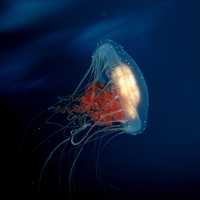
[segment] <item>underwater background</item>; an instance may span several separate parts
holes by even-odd
[[[11,191],[16,189],[19,193],[33,192],[32,186],[35,166],[28,163],[26,159],[29,155],[22,147],[24,136],[24,130],[31,119],[41,111],[57,101],[57,96],[71,94],[90,65],[91,61],[91,56],[99,40],[110,39],[123,46],[125,50],[132,56],[142,71],[148,87],[150,100],[147,129],[141,134],[136,136],[122,135],[113,140],[105,149],[101,159],[101,165],[105,187],[114,183],[118,189],[106,187],[108,191],[133,193],[156,192],[173,192],[177,194],[190,193],[197,193],[200,185],[200,141],[199,118],[200,111],[199,104],[200,100],[199,85],[200,81],[199,76],[200,71],[197,42],[198,34],[198,1],[164,0],[116,1],[62,0],[52,1],[14,0],[10,1],[1,1],[0,14],[0,91],[1,111],[3,119],[1,133],[7,139],[0,141],[4,147],[5,156],[9,161],[9,171],[7,179]],[[79,184],[83,191],[106,191],[96,183],[89,163],[94,157],[89,149],[82,157],[78,167],[80,182]],[[58,186],[53,184],[54,176],[49,183],[46,192],[59,191]]]

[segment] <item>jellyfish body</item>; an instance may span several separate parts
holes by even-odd
[[[69,152],[73,152],[73,148],[77,151],[73,159],[70,158],[72,164],[68,175],[69,191],[70,193],[72,191],[73,181],[73,173],[76,163],[79,158],[84,146],[91,142],[96,141],[112,133],[112,136],[97,153],[97,164],[101,153],[105,147],[112,139],[121,134],[127,134],[136,135],[143,132],[146,127],[148,107],[149,103],[148,94],[148,90],[143,76],[138,66],[131,56],[128,55],[121,46],[109,40],[104,41],[99,43],[92,56],[92,63],[74,91],[71,96],[61,97],[57,103],[49,107],[50,116],[45,121],[45,125],[55,126],[59,129],[52,133],[38,145],[36,149],[56,136],[61,133],[64,137],[49,154],[42,167],[39,178],[39,189],[46,166],[55,152],[64,145],[68,146],[71,145]],[[59,117],[56,115],[62,115],[64,119],[62,123],[58,121]]]

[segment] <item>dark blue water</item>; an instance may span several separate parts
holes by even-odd
[[[198,37],[197,28],[198,24],[197,7],[194,1],[155,0],[141,1],[78,1],[74,0],[42,1],[34,1],[17,0],[3,2],[0,11],[0,88],[2,115],[7,125],[5,133],[8,137],[6,144],[11,151],[5,150],[7,156],[11,162],[10,169],[11,178],[8,178],[12,188],[16,188],[20,191],[31,191],[31,182],[34,175],[34,165],[31,170],[26,167],[26,160],[18,158],[19,154],[16,150],[20,148],[24,129],[32,117],[56,101],[57,96],[72,93],[90,64],[92,53],[98,41],[108,38],[122,45],[127,52],[135,59],[142,71],[148,86],[150,99],[148,126],[144,133],[135,137],[127,135],[120,136],[107,146],[101,158],[101,166],[105,183],[118,185],[120,191],[141,193],[150,191],[159,192],[196,192],[200,184],[200,137],[199,120],[200,108],[199,79],[198,50],[197,45]],[[83,156],[80,164],[79,173],[80,185],[86,183],[82,190],[102,191],[102,187],[93,182],[93,174],[89,172],[89,161],[93,156],[89,149]],[[50,185],[47,191],[58,190],[55,186]],[[19,162],[21,167],[16,167]]]

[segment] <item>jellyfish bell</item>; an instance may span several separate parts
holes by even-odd
[[[73,95],[77,94],[83,84],[84,86],[84,81],[87,81],[87,86],[93,86],[93,92],[89,91],[87,87],[84,97],[82,99],[87,99],[83,104],[83,100],[81,106],[85,108],[89,106],[90,108],[100,110],[97,112],[88,112],[89,116],[95,121],[99,124],[110,125],[114,122],[118,122],[122,125],[117,129],[133,135],[135,135],[143,132],[146,127],[148,107],[149,103],[148,95],[148,91],[143,75],[138,66],[131,56],[119,45],[110,40],[106,40],[99,43],[97,47],[92,56],[92,61],[90,67],[78,86],[75,91]],[[97,90],[100,90],[102,95],[97,95]],[[109,104],[111,108],[107,108]]]

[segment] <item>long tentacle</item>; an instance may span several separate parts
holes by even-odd
[[[67,138],[61,142],[51,151],[49,155],[45,161],[40,173],[38,184],[38,191],[40,191],[40,187],[42,179],[44,172],[45,169],[49,161],[52,157],[55,152],[64,144],[69,141],[69,138]]]
[[[88,137],[87,138],[85,141],[84,140],[74,160],[71,167],[69,174],[68,183],[69,181],[69,193],[72,193],[72,177],[74,168],[76,163],[79,158],[81,153],[83,150],[83,149],[88,142],[88,140],[89,142],[91,138],[95,136],[94,135],[100,134],[98,133],[102,131],[102,130],[95,132],[95,134],[93,134]],[[89,132],[93,130],[92,129],[97,125],[95,124],[94,124],[91,129],[90,129],[86,135],[89,135]],[[119,130],[118,128],[114,129],[113,127],[113,130]],[[105,131],[107,127],[103,130]]]
[[[72,164],[69,174],[68,182],[69,184],[69,192],[71,195],[72,191],[72,177],[74,168],[77,161],[80,156],[81,152],[82,152],[84,147],[88,140],[88,138],[92,137],[90,135],[83,143],[80,148]],[[86,135],[88,135],[90,131],[94,128],[96,124],[95,124],[88,130]]]
[[[103,144],[103,146],[100,146],[97,157],[98,161],[96,164],[96,172],[97,180],[100,181],[101,184],[103,182],[101,173],[100,160],[101,155],[103,152],[105,148],[112,140],[121,135],[125,133],[121,132],[118,132],[120,133],[115,134],[109,138],[106,142],[106,143]],[[120,190],[119,187],[116,186],[112,184],[109,184],[109,188],[110,187],[116,190]]]

